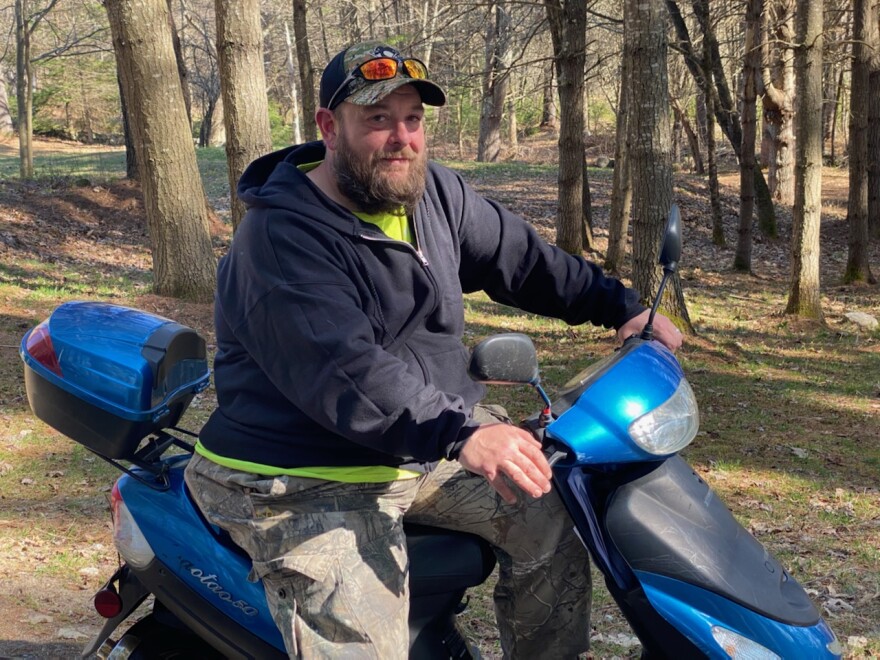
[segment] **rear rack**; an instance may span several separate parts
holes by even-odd
[[[199,437],[196,433],[176,427],[170,427],[147,436],[146,443],[142,446],[132,455],[123,459],[153,477],[150,479],[124,465],[115,459],[106,456],[84,445],[89,451],[139,482],[157,491],[164,491],[170,488],[168,473],[170,466],[176,462],[173,457],[163,460],[163,455],[170,447],[175,446],[187,452],[186,456],[180,454],[181,459],[192,455],[195,449],[194,445],[170,433],[172,431],[194,438]]]

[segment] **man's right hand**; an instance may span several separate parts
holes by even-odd
[[[540,442],[525,430],[508,424],[499,423],[483,425],[472,434],[459,453],[458,461],[468,471],[484,476],[507,503],[514,504],[517,500],[516,495],[503,478],[504,474],[519,488],[536,499],[551,491],[551,469],[541,449]]]

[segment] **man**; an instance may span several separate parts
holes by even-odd
[[[243,175],[237,191],[250,208],[217,272],[215,378],[219,407],[205,426],[186,480],[207,517],[225,529],[253,558],[253,577],[263,579],[269,604],[291,657],[405,657],[407,648],[407,561],[402,519],[476,533],[494,544],[501,569],[495,599],[503,650],[509,658],[572,657],[588,647],[590,590],[588,557],[550,483],[550,469],[536,439],[480,403],[485,389],[467,378],[462,292],[483,290],[498,302],[576,323],[590,322],[616,328],[621,338],[640,331],[648,317],[636,294],[592,265],[544,243],[526,221],[478,195],[454,173],[426,160],[423,104],[443,105],[446,94],[428,78],[424,65],[381,43],[357,44],[338,54],[323,72],[316,120],[324,140],[272,153],[255,161]],[[667,318],[657,316],[654,336],[675,350],[681,336]]]

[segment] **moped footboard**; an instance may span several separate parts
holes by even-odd
[[[837,641],[800,584],[794,580],[768,550],[742,527],[708,486],[683,460],[676,456],[658,465],[655,469],[615,489],[608,500],[604,520],[610,554],[618,554],[632,570],[652,607],[710,656],[722,655],[721,650],[727,639],[746,646],[752,642],[782,657],[835,657],[840,651]]]

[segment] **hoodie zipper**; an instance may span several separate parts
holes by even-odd
[[[413,234],[416,244],[415,246],[405,241],[401,241],[390,238],[386,236],[377,236],[359,232],[358,236],[365,240],[375,242],[389,243],[404,246],[414,254],[425,269],[429,268],[429,262],[422,251],[418,231],[414,220],[412,226]]]

